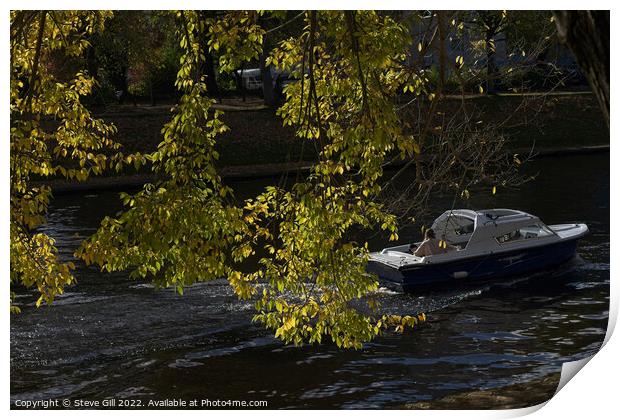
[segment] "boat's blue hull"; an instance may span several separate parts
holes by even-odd
[[[495,278],[510,277],[531,274],[558,266],[574,257],[576,252],[577,238],[543,246],[519,250],[492,254],[442,263],[410,266],[406,266],[399,269],[393,268],[372,260],[368,263],[368,271],[377,274],[382,280],[397,284],[406,292],[414,291],[422,288],[454,282],[466,283]]]

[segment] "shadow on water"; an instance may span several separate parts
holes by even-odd
[[[225,280],[191,286],[183,296],[128,279],[126,273],[102,274],[95,268],[78,265],[78,283],[49,307],[38,309],[26,305],[21,315],[11,317],[11,400],[62,398],[102,399],[102,397],[267,400],[270,408],[381,408],[436,399],[462,391],[492,388],[534,380],[559,371],[563,362],[585,357],[597,351],[605,335],[609,303],[609,154],[538,160],[531,171],[542,171],[539,179],[517,191],[502,192],[471,203],[471,207],[511,207],[529,211],[549,223],[580,221],[588,224],[592,233],[579,244],[580,258],[555,271],[534,276],[410,295],[382,288],[377,293],[384,312],[403,314],[426,311],[430,321],[416,330],[404,334],[388,333],[358,351],[340,350],[329,344],[298,347],[284,345],[259,325],[252,324],[253,304],[237,300]],[[67,259],[84,238],[93,232],[103,215],[120,210],[116,193],[61,196],[54,201],[45,230],[56,238],[60,253]],[[234,185],[239,194],[250,194],[265,183],[242,182]],[[32,300],[27,290],[17,298],[26,301]],[[386,245],[378,242],[373,245],[378,248]],[[437,202],[437,211],[445,204]]]

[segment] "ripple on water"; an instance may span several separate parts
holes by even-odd
[[[145,386],[136,386],[134,387],[130,387],[123,390],[115,394],[114,393],[114,397],[121,399],[127,399],[145,397],[150,397],[156,394],[149,388]]]
[[[189,352],[184,355],[185,360],[192,360],[192,361],[217,357],[229,355],[240,352],[247,349],[271,346],[280,344],[280,342],[272,336],[270,334],[269,336],[257,337],[237,344],[233,346],[227,347],[214,348],[206,350]]]
[[[191,361],[186,359],[176,359],[175,361],[169,364],[168,363],[168,367],[173,368],[191,368],[201,366],[203,365],[203,363],[195,361]]]
[[[522,332],[504,332],[498,331],[496,332],[492,332],[486,333],[482,332],[470,333],[462,333],[461,335],[466,338],[471,338],[477,340],[483,341],[498,342],[511,342],[525,340],[532,340],[537,338],[532,335],[527,335]]]
[[[589,314],[582,314],[578,316],[579,318],[589,320],[607,320],[609,316],[609,312],[607,311],[603,311],[599,313]]]
[[[112,297],[108,296],[96,296],[88,295],[85,293],[77,293],[67,292],[62,295],[58,296],[53,303],[54,306],[71,305],[92,303],[112,299]]]
[[[609,271],[610,269],[610,265],[609,263],[601,262],[593,263],[595,262],[588,262],[578,267],[580,271],[583,271],[587,272],[596,271]]]
[[[335,354],[324,353],[322,354],[318,354],[312,355],[302,360],[296,361],[297,366],[298,365],[308,365],[314,363],[312,362],[328,359],[335,357]]]

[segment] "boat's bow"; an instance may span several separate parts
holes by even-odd
[[[582,238],[588,234],[589,230],[586,224],[558,224],[554,225],[547,225],[553,232],[557,234],[560,239],[565,240],[576,240]]]

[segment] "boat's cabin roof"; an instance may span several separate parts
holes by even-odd
[[[446,211],[435,220],[432,227],[438,239],[443,239],[452,244],[460,246],[469,250],[484,249],[490,249],[505,245],[522,243],[527,240],[547,237],[555,234],[537,217],[522,211],[507,209],[486,209],[480,210],[459,209]]]
[[[494,209],[478,210],[459,209],[446,211],[435,220],[432,226],[436,233],[455,231],[462,234],[471,233],[478,228],[493,224],[494,227],[507,226],[527,225],[535,221],[539,221],[538,217],[522,211],[507,209]]]

